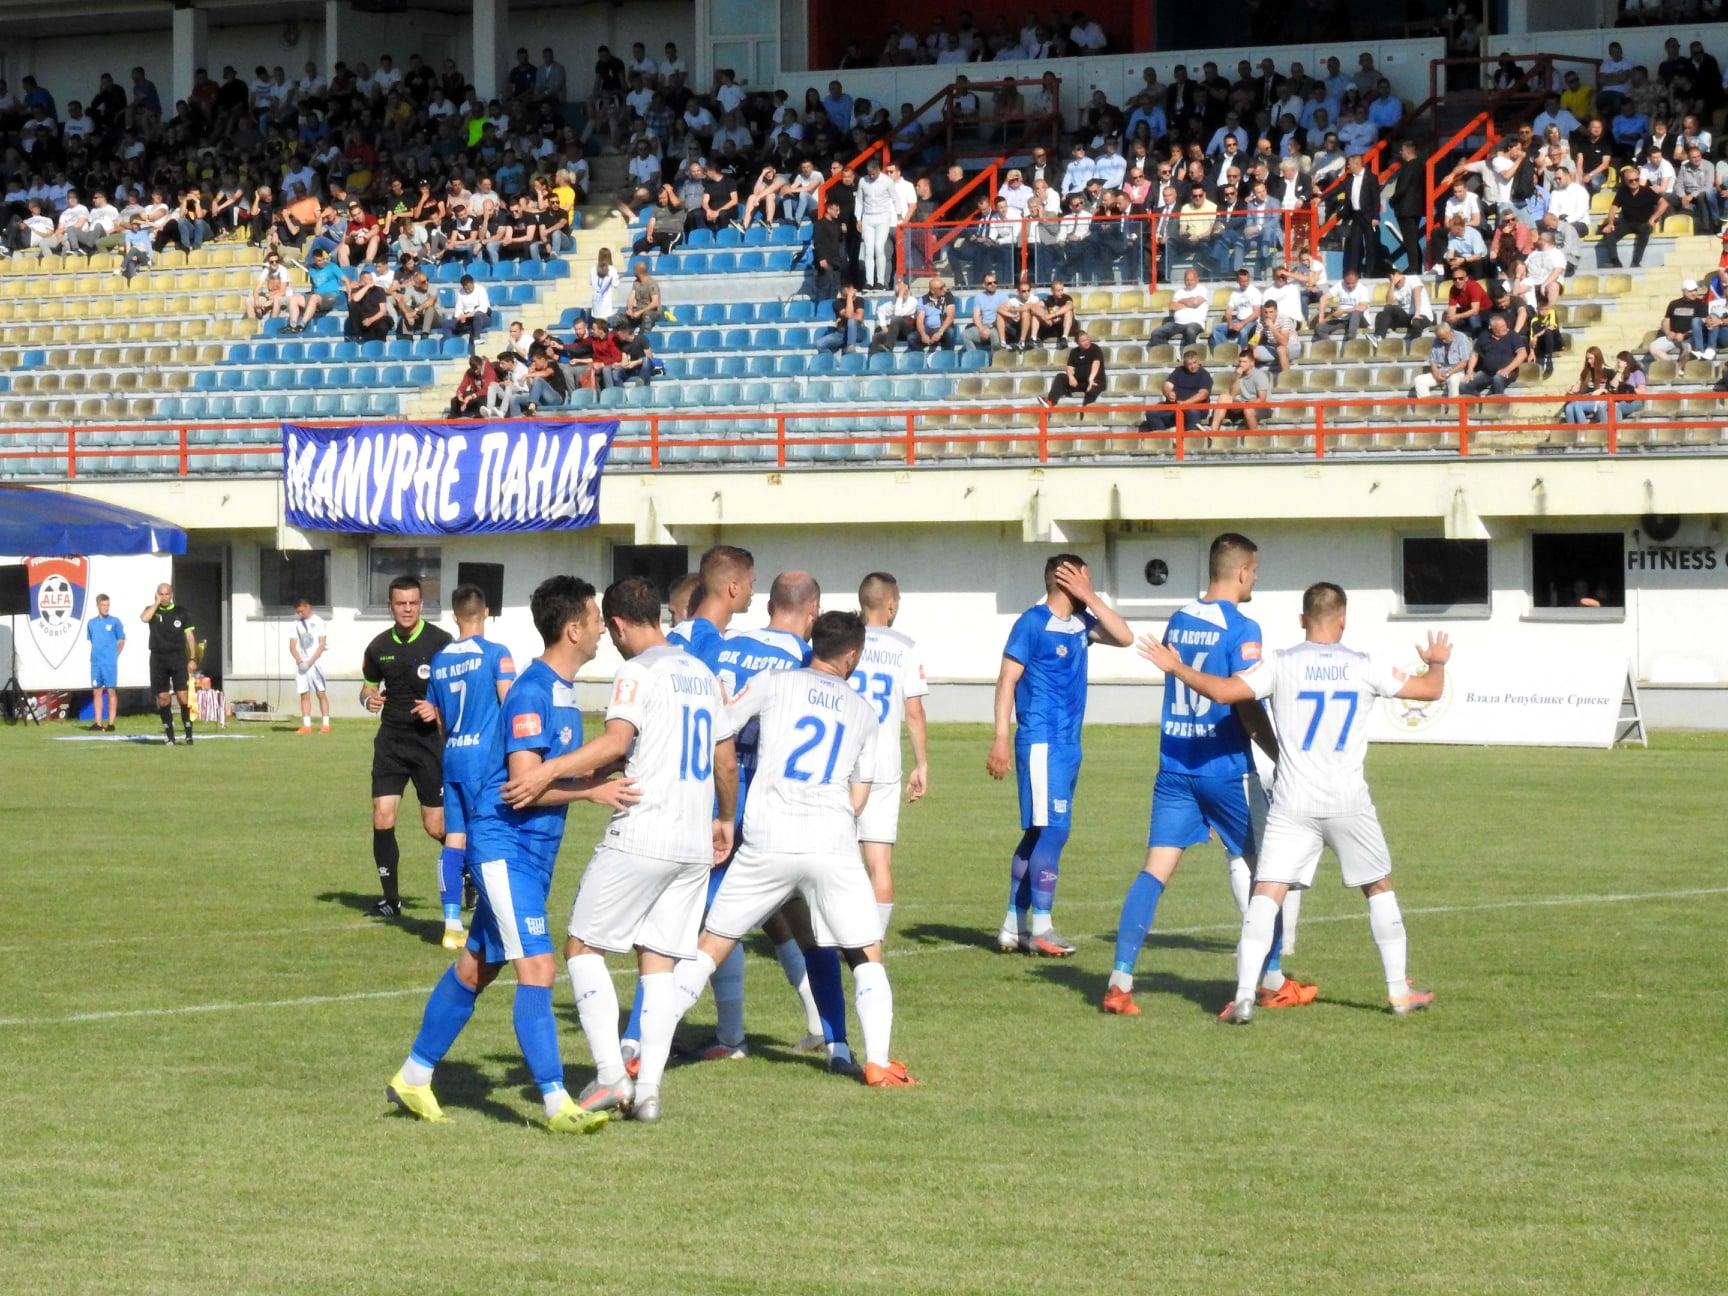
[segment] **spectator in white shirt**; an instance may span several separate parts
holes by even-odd
[[[876,329],[869,350],[871,354],[890,351],[902,341],[912,341],[916,336],[916,320],[920,310],[920,302],[910,295],[909,284],[905,278],[896,278],[893,295],[880,303],[875,310]]]
[[[448,336],[466,335],[469,339],[470,355],[477,351],[479,342],[491,322],[492,308],[488,292],[484,285],[477,284],[472,275],[462,275],[450,314],[441,323],[441,327]]]
[[[1024,216],[1032,200],[1032,189],[1023,183],[1021,170],[1015,169],[1009,171],[1005,183],[999,191],[999,195],[1006,200],[1011,216],[1017,219]]]
[[[1103,53],[1108,47],[1108,41],[1102,27],[1095,21],[1089,20],[1082,11],[1076,10],[1072,18],[1072,25],[1069,32],[1069,42],[1078,51],[1084,53]]]
[[[1404,329],[1407,341],[1414,342],[1433,321],[1433,309],[1428,289],[1419,276],[1406,274],[1403,270],[1392,269],[1389,274],[1382,305],[1376,314],[1374,334],[1376,339],[1384,338],[1394,328]]]
[[[1556,94],[1550,94],[1545,101],[1543,111],[1532,120],[1533,133],[1539,138],[1544,137],[1547,125],[1558,125],[1564,138],[1568,139],[1581,128],[1581,124],[1573,114],[1561,105],[1560,97]]]
[[[1126,178],[1127,163],[1125,158],[1120,154],[1115,136],[1111,135],[1104,140],[1101,154],[1093,164],[1094,173],[1093,177],[1099,180],[1105,189],[1120,189]]]
[[[1153,346],[1177,342],[1183,347],[1192,346],[1205,329],[1210,305],[1210,293],[1201,286],[1197,270],[1190,266],[1184,273],[1184,283],[1174,294],[1170,313],[1167,320],[1149,334],[1148,343]]]
[[[1224,317],[1213,329],[1210,340],[1214,346],[1230,342],[1240,342],[1243,330],[1250,328],[1258,317],[1264,299],[1260,289],[1252,283],[1250,271],[1246,267],[1236,270],[1236,282],[1226,305]]]
[[[1371,299],[1370,291],[1362,284],[1356,270],[1351,270],[1326,294],[1315,330],[1315,336],[1325,338],[1342,331],[1346,342],[1355,339],[1361,329],[1367,322],[1366,309]]]
[[[713,96],[725,113],[737,112],[745,100],[747,92],[735,81],[733,71],[729,68],[719,68],[716,73],[717,81]]]
[[[1061,193],[1065,196],[1071,193],[1083,192],[1088,182],[1096,177],[1096,167],[1087,154],[1085,147],[1082,143],[1077,142],[1073,145],[1071,157],[1063,173],[1061,184]]]
[[[1548,210],[1556,215],[1557,219],[1573,227],[1581,237],[1586,232],[1591,198],[1587,187],[1576,182],[1572,168],[1568,166],[1561,166],[1554,171],[1555,180],[1548,197]]]

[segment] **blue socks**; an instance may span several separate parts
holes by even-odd
[[[1158,903],[1165,885],[1152,875],[1143,870],[1137,873],[1124,899],[1119,920],[1113,971],[1131,977],[1141,948],[1154,921]]]
[[[1275,919],[1273,939],[1267,959],[1262,969],[1262,973],[1276,972],[1281,970],[1281,957],[1283,928],[1281,907]]]
[[[1008,910],[1023,915],[1032,908],[1031,856],[1039,838],[1040,828],[1026,829],[1011,861],[1010,890]]]
[[[639,1044],[641,1037],[641,1023],[643,1008],[643,992],[640,976],[637,982],[631,1010],[627,1023],[621,1034],[621,1040],[628,1040]]]
[[[1061,854],[1069,837],[1068,825],[1053,825],[1034,830],[1038,835],[1029,857],[1028,883],[1033,914],[1048,915],[1051,911],[1059,875]]]
[[[438,885],[445,922],[460,924],[461,916],[462,884],[465,849],[446,846],[440,852],[438,863]]]
[[[436,984],[425,1006],[421,1027],[410,1052],[410,1060],[431,1069],[443,1058],[472,1016],[478,993],[461,982],[452,964]]]
[[[533,1080],[544,1097],[564,1090],[562,1065],[557,1038],[557,1030],[552,1008],[552,988],[518,984],[514,996],[513,1021],[516,1035]]]
[[[813,947],[804,950],[808,982],[820,1016],[825,1040],[829,1045],[847,1043],[845,997],[842,983],[839,951],[833,948]]]

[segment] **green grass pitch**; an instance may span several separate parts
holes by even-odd
[[[366,795],[369,723],[344,721],[328,740],[242,726],[253,738],[178,749],[53,741],[66,727],[0,732],[6,928],[0,936],[0,1290],[25,1293],[637,1291],[655,1293],[1171,1293],[1696,1293],[1721,1291],[1728,1016],[1721,987],[1728,888],[1720,833],[1728,738],[1661,737],[1648,752],[1377,748],[1369,761],[1410,935],[1412,975],[1437,989],[1435,1010],[1404,1022],[1388,1018],[1361,898],[1322,869],[1290,967],[1321,984],[1322,1003],[1227,1031],[1212,1021],[1233,980],[1234,914],[1217,845],[1196,849],[1168,892],[1140,966],[1141,1019],[1107,1019],[1096,1010],[1122,890],[1141,857],[1156,738],[1149,730],[1092,729],[1056,917],[1081,948],[1070,962],[1039,962],[993,952],[1017,821],[1012,787],[984,776],[985,731],[961,725],[934,730],[931,798],[904,813],[890,963],[897,1007],[895,1048],[925,1087],[879,1093],[829,1077],[787,1050],[802,1022],[775,963],[756,952],[748,975],[752,1059],[670,1071],[665,1122],[565,1140],[545,1134],[511,1034],[508,979],[487,995],[436,1083],[453,1120],[433,1128],[389,1113],[382,1096],[446,958],[436,945],[435,850],[415,828],[402,831],[410,921],[383,926],[357,912],[372,890]],[[600,820],[575,811],[553,895],[559,929]],[[588,1079],[588,1055],[563,983],[556,993],[571,1088]],[[685,1028],[691,1040],[712,1020],[709,1000]]]

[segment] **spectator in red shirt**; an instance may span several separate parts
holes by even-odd
[[[1479,337],[1486,325],[1486,318],[1492,307],[1491,299],[1481,283],[1471,277],[1461,264],[1452,270],[1452,283],[1444,316],[1445,321],[1474,338]]]
[[[592,325],[592,331],[588,339],[590,350],[589,365],[595,380],[595,387],[600,388],[609,369],[620,364],[623,357],[621,347],[617,339],[611,332],[609,324],[603,320],[595,320]]]
[[[345,267],[353,264],[369,264],[377,258],[380,243],[381,229],[377,218],[367,213],[358,202],[349,203],[347,229],[337,250],[338,263]]]
[[[492,363],[480,354],[472,354],[469,358],[468,368],[463,373],[449,408],[449,415],[453,418],[471,418],[480,416],[489,386],[498,381],[498,376]]]

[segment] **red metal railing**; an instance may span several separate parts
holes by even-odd
[[[1326,205],[1323,200],[1342,188],[1349,178],[1350,174],[1347,164],[1336,177],[1314,191],[1312,218],[1317,238],[1325,238],[1337,225],[1342,216],[1336,209],[1322,220],[1321,214]],[[1402,163],[1396,160],[1385,166],[1387,139],[1381,139],[1364,155],[1365,167],[1382,183],[1401,170]]]
[[[1271,438],[1321,459],[1356,437],[1428,437],[1416,448],[1472,455],[1474,439],[1486,433],[1561,433],[1583,448],[1619,453],[1626,422],[1619,410],[1624,403],[1706,401],[1717,408],[1697,417],[1642,415],[1634,425],[1641,433],[1709,434],[1696,442],[1677,440],[1662,443],[1721,449],[1728,394],[1706,392],[1575,398],[1552,393],[1413,398],[1395,392],[1368,396],[1215,403],[1200,407],[1117,400],[1085,407],[1002,404],[911,408],[852,408],[802,413],[783,410],[542,412],[541,422],[619,422],[614,450],[644,453],[649,468],[662,468],[688,451],[733,450],[732,467],[765,464],[769,449],[776,467],[794,466],[807,448],[867,451],[856,460],[908,465],[976,450],[1039,460],[1123,448],[1186,459],[1196,449],[1243,452]],[[0,428],[0,476],[14,460],[50,460],[64,465],[64,477],[79,479],[81,459],[174,459],[174,473],[144,472],[135,476],[193,476],[193,463],[237,456],[273,455],[272,472],[280,468],[279,445],[195,445],[190,431],[245,427],[275,434],[277,423],[214,422],[193,424],[91,424],[64,428],[64,447],[12,447],[15,437],[40,435],[40,428]],[[1565,404],[1573,400],[1604,403],[1606,418],[1589,433],[1558,418],[1524,421],[1513,417],[1524,406]],[[1200,423],[1221,409],[1265,414],[1266,427],[1212,429]],[[173,445],[80,444],[80,437],[124,433],[159,435],[172,432]],[[758,420],[766,429],[754,434],[704,435],[699,429],[721,420]],[[836,419],[881,420],[880,429],[840,434],[829,430]],[[1137,421],[1154,410],[1171,415],[1173,428],[1142,431]],[[930,427],[928,421],[960,415],[981,422],[982,428]],[[426,419],[427,424],[462,424],[474,421]],[[354,421],[322,421],[329,426],[356,426]],[[54,475],[38,468],[28,476]],[[1090,426],[1075,425],[1076,414]]]
[[[896,276],[909,277],[933,273],[940,255],[946,250],[952,264],[960,255],[956,245],[969,231],[1002,249],[991,268],[998,273],[1047,281],[1051,264],[1072,283],[1086,284],[1088,280],[1076,278],[1068,262],[1080,247],[1093,262],[1103,255],[1138,277],[1129,280],[1156,290],[1161,281],[1159,248],[1167,244],[1178,254],[1192,250],[1194,238],[1224,239],[1224,247],[1237,246],[1245,263],[1260,258],[1259,241],[1232,243],[1228,235],[1209,232],[1218,221],[1274,218],[1280,225],[1278,243],[1283,264],[1290,264],[1299,246],[1308,243],[1314,215],[1308,208],[1256,213],[1232,207],[1198,219],[1179,210],[1174,213],[1143,212],[1089,217],[1085,231],[1100,223],[1121,225],[1126,240],[1116,253],[1084,240],[1043,242],[1040,236],[1051,227],[1062,230],[1067,217],[1011,217],[1004,223],[990,219],[989,229],[1013,228],[1013,240],[984,238],[985,218],[977,216],[964,220],[932,220],[904,223],[894,229]],[[1041,264],[1040,250],[1050,250],[1049,265]],[[1203,236],[1196,224],[1208,224],[1208,232]],[[1113,282],[1114,274],[1103,274],[1104,282]]]
[[[1437,167],[1449,157],[1452,151],[1477,132],[1483,132],[1483,143],[1451,168],[1453,172],[1489,156],[1494,150],[1500,138],[1491,113],[1484,112],[1478,114],[1435,150],[1425,163],[1425,199],[1429,225],[1427,264],[1436,264],[1445,245],[1445,239],[1437,221],[1439,189],[1436,179]]]

